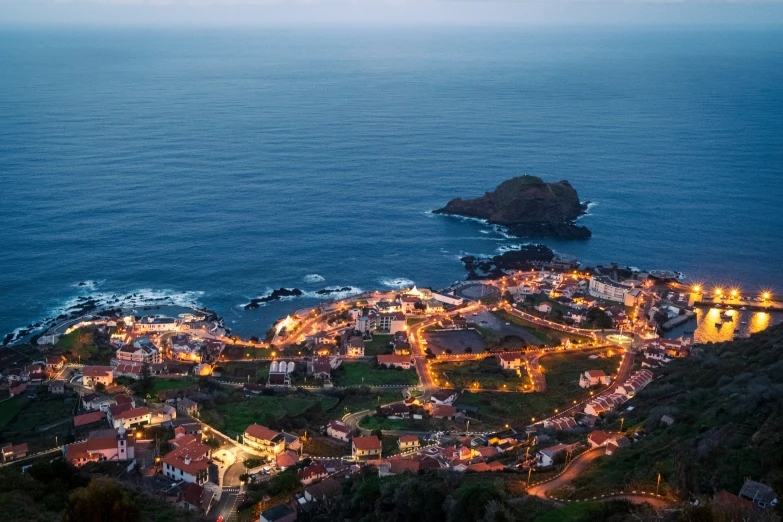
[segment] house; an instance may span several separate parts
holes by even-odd
[[[322,502],[333,499],[342,493],[342,484],[331,478],[327,478],[316,484],[308,487],[304,489],[304,497],[307,502]]]
[[[331,370],[333,369],[332,362],[335,359],[337,366],[342,361],[336,357],[332,358],[328,356],[316,356],[308,363],[308,373],[316,379],[329,380],[331,376]]]
[[[586,388],[597,385],[608,385],[611,381],[611,377],[606,375],[602,370],[588,370],[580,375],[579,385],[583,388]]]
[[[352,457],[356,460],[372,458],[374,457],[381,458],[381,442],[376,436],[365,436],[363,437],[354,437],[351,444],[352,448]]]
[[[410,369],[412,365],[412,361],[410,356],[398,355],[388,354],[390,355],[377,355],[377,361],[379,365],[385,365],[391,367],[398,367],[404,369]]]
[[[102,411],[96,411],[76,416],[73,418],[74,428],[77,433],[84,433],[107,425],[106,417],[106,413]]]
[[[622,438],[613,439],[607,442],[606,447],[606,455],[611,455],[615,453],[619,449],[623,447],[629,446],[631,444],[630,440],[626,437],[620,437]]]
[[[167,491],[167,496],[174,497],[174,501],[178,507],[193,511],[196,511],[204,515],[208,514],[214,498],[214,493],[198,484],[191,482],[181,482],[176,485]]]
[[[399,300],[403,312],[408,314],[413,313],[417,310],[417,307],[423,308],[423,303],[420,298],[413,296],[402,296]]]
[[[399,437],[398,442],[398,447],[402,450],[418,449],[420,445],[420,442],[417,436],[413,435]]]
[[[589,434],[588,438],[588,442],[591,449],[605,446],[609,443],[614,441],[615,437],[611,436],[604,432],[599,430],[595,430]]]
[[[243,438],[244,444],[257,449],[267,451],[273,454],[280,454],[285,448],[285,439],[282,434],[263,426],[256,424],[252,424],[244,431]]]
[[[539,312],[546,313],[550,313],[552,310],[552,304],[546,301],[542,301],[544,302],[539,303],[536,308]]]
[[[177,402],[176,408],[178,412],[183,413],[189,416],[195,416],[198,412],[200,407],[198,403],[187,398],[181,398]]]
[[[46,372],[57,372],[61,370],[64,366],[64,362],[61,356],[54,356],[46,359]]]
[[[378,330],[394,334],[395,333],[401,331],[405,331],[406,325],[406,320],[404,312],[393,312],[389,313],[379,313],[376,322],[376,326]]]
[[[22,458],[27,456],[29,452],[28,447],[26,443],[15,445],[9,445],[2,448],[3,462],[8,462]]]
[[[668,415],[663,415],[661,418],[660,423],[663,425],[667,426],[671,426],[674,422],[674,418]]]
[[[457,412],[456,407],[446,404],[432,404],[428,406],[431,417],[437,419],[454,419]]]
[[[131,434],[127,434],[123,428],[118,429],[107,429],[91,432],[87,440],[65,446],[65,457],[68,462],[77,467],[90,462],[107,461],[123,461],[135,459],[135,439]]]
[[[259,519],[259,522],[294,522],[297,518],[297,514],[292,508],[285,504],[279,504],[262,512]]]
[[[395,418],[400,419],[409,417],[410,413],[409,407],[404,403],[394,403],[380,408],[380,414],[388,418]]]
[[[128,429],[138,426],[142,426],[151,423],[152,415],[148,407],[143,407],[128,409],[126,404],[121,406],[122,411],[118,408],[119,413],[115,414],[111,413],[111,408],[108,416],[112,427],[119,429],[121,427]]]
[[[334,438],[347,442],[350,438],[351,432],[350,428],[345,425],[342,421],[336,420],[330,420],[326,430],[327,435]]]
[[[516,353],[503,353],[497,356],[501,367],[506,370],[518,370],[521,365],[521,355]]]
[[[106,386],[111,385],[114,379],[114,371],[112,367],[108,366],[85,366],[83,369],[83,377],[82,382],[84,386],[92,388],[99,384]]]
[[[115,368],[114,373],[115,377],[124,376],[136,379],[140,378],[143,367],[143,363],[125,362],[119,362]]]
[[[577,424],[573,417],[568,416],[566,417],[561,417],[548,420],[544,422],[544,426],[559,431],[575,428]]]
[[[135,332],[156,332],[160,333],[167,332],[172,332],[177,330],[177,323],[174,318],[146,316],[134,324],[133,328]]]
[[[211,451],[209,447],[200,443],[193,438],[187,440],[187,443],[180,444],[173,450],[162,457],[163,469],[163,475],[173,480],[181,480],[194,483],[201,485],[207,482]]]
[[[444,405],[451,405],[456,400],[458,395],[455,390],[445,389],[441,389],[431,395],[431,402],[435,404]]]
[[[295,361],[275,361],[277,360],[271,362],[269,373],[267,386],[276,387],[287,387],[291,386],[291,374],[295,368]]]
[[[65,394],[65,382],[61,380],[54,380],[49,382],[48,388],[50,393],[55,394]]]
[[[176,408],[168,404],[166,404],[161,407],[154,405],[150,411],[150,419],[149,423],[152,425],[156,425],[171,426],[173,422],[176,418],[177,412]]]
[[[118,349],[115,354],[116,358],[120,361],[155,364],[162,362],[159,351],[147,338],[147,342],[137,342],[125,345]]]
[[[625,303],[625,294],[634,288],[633,287],[619,283],[606,276],[593,276],[590,280],[588,291],[591,296],[602,299]]]
[[[753,502],[759,508],[764,509],[775,506],[778,503],[777,496],[773,489],[766,485],[752,480],[746,479],[739,493],[739,497]]]
[[[345,357],[363,357],[365,352],[364,347],[364,341],[361,333],[353,331],[355,332],[346,332],[341,340],[340,350],[340,354]]]
[[[566,453],[572,453],[579,445],[575,443],[573,444],[560,444],[547,448],[543,449],[538,452],[538,458],[537,462],[540,467],[544,467],[553,466],[556,456]]]
[[[173,336],[170,340],[170,349],[173,358],[181,360],[201,362],[201,358],[202,344],[195,341],[189,335],[180,334]]]
[[[308,485],[316,481],[328,476],[328,472],[324,466],[318,463],[314,463],[297,472],[297,476],[303,485]]]
[[[281,469],[285,470],[287,468],[294,466],[298,463],[299,457],[297,453],[293,451],[287,450],[283,452],[278,454],[277,454],[275,458],[276,466]]]
[[[25,383],[20,383],[9,388],[9,396],[11,397],[18,396],[26,392],[27,386]]]
[[[86,410],[98,410],[108,412],[109,408],[117,402],[113,397],[91,393],[83,396],[82,399],[82,404]]]

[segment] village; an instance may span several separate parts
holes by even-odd
[[[561,259],[523,271],[509,270],[498,279],[462,282],[441,290],[413,287],[395,291],[365,293],[299,310],[277,322],[262,338],[239,339],[206,313],[94,315],[72,319],[61,335],[41,335],[33,345],[8,346],[0,362],[3,384],[0,419],[3,465],[27,465],[37,459],[61,457],[75,467],[99,467],[185,509],[194,510],[210,520],[291,521],[334,500],[342,491],[341,481],[355,474],[372,473],[383,477],[429,469],[468,473],[496,473],[527,493],[551,499],[563,486],[564,477],[598,456],[611,456],[634,444],[644,444],[644,434],[624,425],[624,412],[633,410],[634,399],[671,360],[689,357],[694,347],[693,337],[663,338],[664,332],[695,317],[697,307],[778,309],[769,292],[749,297],[736,290],[705,292],[700,285],[683,286],[672,271],[634,272],[614,265],[581,271],[575,260]],[[625,499],[666,503],[665,484],[654,491],[623,493]],[[774,504],[774,492],[757,493],[763,485],[747,481],[754,494],[736,493],[754,503]],[[679,419],[665,415],[660,421],[669,426]],[[729,322],[734,314],[720,311],[722,321]]]

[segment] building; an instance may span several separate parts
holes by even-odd
[[[418,449],[420,445],[420,442],[417,436],[413,435],[399,437],[398,442],[398,447],[403,451],[407,450]]]
[[[287,450],[280,453],[275,456],[275,460],[276,466],[282,470],[291,467],[296,466],[299,460],[299,456],[297,452],[291,450]]]
[[[352,441],[352,457],[356,460],[377,458],[381,459],[381,442],[376,436],[365,436],[363,437],[354,437]]]
[[[590,280],[588,290],[590,295],[602,299],[625,303],[625,294],[634,288],[633,287],[619,283],[606,276],[593,276]]]
[[[160,333],[177,331],[178,327],[177,323],[174,318],[146,316],[142,318],[140,321],[134,324],[133,328],[135,332],[155,332]]]
[[[138,343],[137,345],[129,344],[123,346],[116,351],[116,358],[121,361],[125,361],[141,363],[156,364],[161,363],[160,352],[150,343]]]
[[[342,484],[331,478],[326,478],[320,482],[304,489],[304,498],[306,502],[322,502],[330,500],[338,496],[342,493]]]
[[[46,359],[46,372],[57,372],[64,367],[64,362],[61,356],[54,356]]]
[[[759,508],[764,509],[775,506],[777,503],[777,496],[773,489],[766,485],[752,480],[746,479],[739,493],[739,497],[751,501]]]
[[[308,485],[316,481],[328,476],[328,471],[322,464],[314,463],[297,472],[297,476],[303,485]]]
[[[181,480],[194,483],[201,485],[207,482],[211,451],[209,447],[198,442],[192,436],[186,435],[181,437],[184,442],[177,444],[177,448],[168,453],[162,458],[163,470],[163,475],[173,480]],[[176,445],[177,439],[174,439]]]
[[[292,508],[285,504],[279,504],[262,512],[259,519],[259,522],[294,522],[297,518],[297,514]]]
[[[272,361],[269,372],[267,385],[273,387],[287,387],[291,386],[291,373],[295,370],[295,365],[294,361]]]
[[[254,448],[276,454],[280,453],[284,450],[286,445],[284,436],[280,433],[263,426],[256,424],[252,424],[244,431],[243,438],[244,444]]]
[[[122,411],[120,411],[116,414],[113,414],[111,408],[110,408],[108,417],[113,428],[120,429],[118,428],[130,429],[134,427],[150,424],[152,419],[152,415],[148,407],[128,408],[129,405],[122,405]]]
[[[86,441],[68,445],[65,449],[65,459],[77,468],[89,462],[108,461],[127,461],[135,458],[135,440],[132,434],[127,434],[123,428],[118,430],[112,429],[105,429],[92,432]]]
[[[347,442],[350,438],[351,434],[351,429],[345,425],[342,421],[336,420],[330,420],[326,430],[326,434],[331,437]]]
[[[172,357],[180,360],[201,362],[201,352],[204,345],[194,340],[188,335],[178,334],[180,335],[173,336],[170,341],[170,346]]]
[[[107,426],[106,413],[102,411],[96,411],[76,416],[73,418],[74,428],[77,434],[87,432],[97,428]]]
[[[544,301],[539,304],[536,308],[539,312],[545,313],[549,313],[552,311],[552,307],[551,303]]]
[[[28,447],[26,443],[15,445],[9,445],[2,448],[3,462],[8,462],[22,458],[26,457],[29,452]]]
[[[513,353],[504,353],[497,356],[501,367],[506,370],[518,370],[521,366],[521,355]]]
[[[445,389],[441,389],[431,395],[431,402],[435,404],[444,405],[449,405],[453,404],[456,400],[458,395],[455,390]]]
[[[551,466],[555,463],[555,459],[562,454],[572,453],[579,445],[575,443],[573,444],[560,444],[540,450],[538,454],[537,464],[541,467],[546,467]]]
[[[143,363],[129,362],[119,362],[115,368],[114,373],[115,377],[124,376],[130,377],[134,379],[140,378],[143,367]]]
[[[341,340],[340,353],[342,356],[349,357],[363,357],[365,352],[364,347],[364,343],[362,334],[357,332],[346,332]]]
[[[393,346],[393,351],[395,355],[409,355],[411,352],[411,346],[408,339],[407,332],[403,331],[395,332],[392,342]]]
[[[432,418],[439,419],[453,419],[456,415],[457,411],[456,407],[446,404],[428,404],[427,408]]]
[[[54,380],[49,382],[48,388],[50,393],[55,394],[65,394],[65,382],[61,380]]]
[[[391,367],[397,367],[405,369],[410,369],[412,365],[412,361],[410,356],[398,355],[388,354],[390,355],[377,355],[377,361],[379,365],[383,365]]]
[[[195,483],[189,482],[180,482],[167,491],[167,497],[172,498],[178,507],[189,510],[198,512],[204,515],[208,514],[209,510],[211,509],[214,496],[213,492]]]
[[[85,366],[83,369],[83,377],[82,382],[84,386],[92,388],[99,384],[106,386],[111,385],[114,379],[114,371],[112,367],[108,366]]]
[[[376,326],[378,330],[394,334],[399,331],[405,331],[406,325],[406,320],[404,312],[391,312],[389,313],[382,313],[378,315],[376,322]]]
[[[198,413],[199,409],[199,404],[187,398],[182,398],[177,401],[176,410],[189,416],[194,416]]]
[[[588,438],[588,442],[592,450],[593,449],[605,446],[610,442],[614,441],[615,437],[611,436],[604,432],[599,430],[595,430],[589,434]]]
[[[579,385],[583,388],[586,388],[597,385],[608,385],[611,381],[611,377],[606,375],[602,370],[588,370],[580,375]]]

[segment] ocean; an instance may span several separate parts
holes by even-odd
[[[782,292],[783,211],[783,31],[754,29],[597,29],[345,28],[335,29],[127,30],[5,28],[0,34],[0,330],[3,334],[58,314],[86,295],[112,300],[135,294],[134,303],[200,304],[216,310],[236,334],[261,335],[275,319],[318,301],[314,292],[323,288],[375,289],[417,285],[443,287],[466,276],[458,257],[467,254],[490,255],[527,241],[508,237],[484,223],[428,213],[455,197],[476,197],[508,178],[526,173],[552,181],[568,179],[591,208],[579,221],[594,232],[589,241],[540,241],[589,265],[614,261],[636,267],[682,270],[692,281]],[[245,311],[242,305],[279,287],[301,288],[306,295]]]

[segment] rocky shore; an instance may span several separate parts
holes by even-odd
[[[521,270],[528,270],[533,268],[533,262],[551,262],[555,255],[554,251],[545,245],[523,245],[520,249],[507,251],[502,254],[487,258],[471,256],[467,256],[460,258],[468,272],[467,280],[494,279],[505,276],[504,270],[508,269]]]
[[[591,236],[590,230],[583,226],[577,225],[573,222],[586,211],[587,204],[581,202],[575,189],[566,180],[548,183],[535,176],[524,175],[507,180],[497,186],[495,190],[475,199],[465,200],[458,198],[449,201],[445,207],[435,210],[434,213],[476,218],[507,227],[509,234],[520,237],[550,237],[566,239],[585,239]]]

